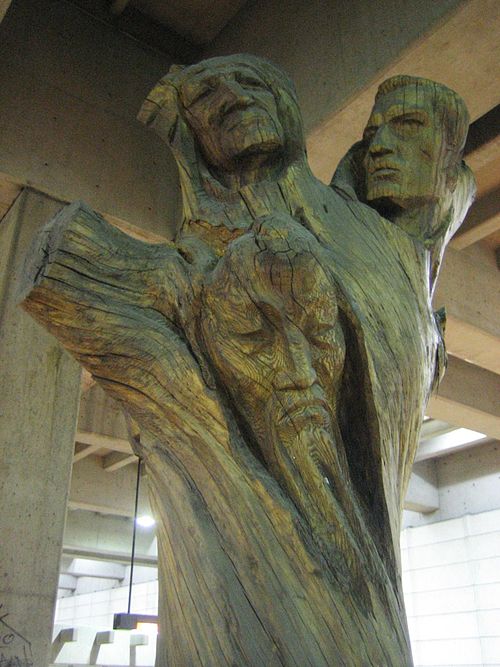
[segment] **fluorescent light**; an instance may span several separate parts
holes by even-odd
[[[144,515],[136,518],[136,523],[140,526],[145,528],[149,528],[155,525],[156,522],[154,518],[149,515]]]
[[[487,437],[485,434],[472,430],[465,428],[459,428],[449,433],[453,440],[453,444],[457,446],[478,441]]]

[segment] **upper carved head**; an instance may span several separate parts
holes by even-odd
[[[353,145],[336,169],[331,185],[336,189],[367,203],[410,235],[424,243],[431,253],[429,272],[430,284],[434,285],[446,244],[461,224],[475,196],[475,180],[471,171],[462,159],[469,123],[469,116],[463,99],[444,85],[418,77],[401,75],[390,78],[380,85],[362,140]]]
[[[209,61],[183,71],[179,77],[179,98],[185,118],[193,131],[204,156],[210,165],[228,171],[237,169],[237,163],[246,159],[265,159],[270,155],[283,150],[285,141],[284,131],[279,118],[275,94],[260,71],[249,64],[227,62],[215,63]]]
[[[240,55],[211,58],[187,67],[174,66],[150,93],[139,114],[139,119],[152,126],[171,146],[176,158],[193,169],[193,163],[202,162],[216,177],[258,167],[271,160],[289,162],[304,154],[304,141],[300,114],[293,85],[283,71],[264,59],[244,54]]]
[[[363,141],[366,148],[364,163],[366,174],[366,199],[376,207],[397,206],[404,209],[428,201],[440,201],[455,190],[462,163],[462,155],[469,123],[469,116],[464,102],[456,93],[445,86],[426,79],[408,76],[396,76],[387,80],[379,87],[371,114],[364,132]]]

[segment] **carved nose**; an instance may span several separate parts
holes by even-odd
[[[380,144],[376,144],[371,146],[370,145],[369,153],[372,158],[381,157],[390,154],[394,152],[390,147],[384,146]]]
[[[394,152],[392,144],[392,138],[389,129],[386,125],[381,125],[378,129],[371,141],[368,151],[371,157],[380,157]]]
[[[231,101],[238,100],[239,103],[246,104],[250,104],[252,101],[252,97],[248,93],[237,81],[233,80],[223,80],[220,84],[219,90],[222,95],[227,98],[229,103],[231,103]]]
[[[279,390],[292,389],[305,389],[311,387],[317,380],[317,376],[311,362],[310,348],[307,340],[301,332],[288,333],[286,337],[286,348],[283,353],[282,365],[277,372],[273,380],[274,387]]]

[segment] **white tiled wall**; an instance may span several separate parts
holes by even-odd
[[[403,582],[415,667],[474,667],[479,666],[500,667],[500,509],[404,530],[401,539],[403,571]]]
[[[500,509],[404,530],[401,537],[403,572],[403,582],[415,667],[500,667]],[[128,587],[116,588],[58,599],[56,622],[57,626],[94,627],[100,630],[112,629],[113,613],[127,611]],[[132,612],[157,614],[158,580],[133,585]]]
[[[84,594],[66,597],[58,599],[57,603],[55,624],[76,627],[94,627],[100,630],[111,630],[113,626],[113,613],[127,612],[128,596],[128,586],[121,587]],[[131,609],[133,613],[157,614],[158,600],[158,581],[154,580],[142,583],[134,584],[133,588]]]

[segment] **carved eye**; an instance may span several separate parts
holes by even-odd
[[[421,117],[413,115],[405,115],[403,116],[399,116],[393,119],[392,122],[395,126],[402,130],[407,131],[414,131],[419,129],[424,125],[424,121]]]
[[[259,311],[248,308],[243,318],[233,319],[230,336],[233,336],[237,339],[243,341],[250,341],[264,335],[265,326]]]
[[[367,143],[367,144],[371,143],[371,142],[375,135],[378,129],[378,127],[374,126],[369,126],[365,128],[363,135],[363,142]]]
[[[249,75],[239,75],[235,78],[239,84],[246,88],[252,88],[265,89],[267,88],[264,82],[257,78]]]
[[[185,102],[187,108],[201,101],[209,96],[213,92],[214,88],[209,84],[208,83],[197,86],[191,90],[187,91],[185,95]]]
[[[253,338],[257,338],[263,333],[263,329],[259,325],[259,327],[251,329],[247,331],[243,331],[235,332],[235,336],[239,339],[244,340],[250,340]]]
[[[319,348],[328,348],[332,346],[334,337],[335,329],[334,325],[326,324],[321,324],[310,332],[309,335],[310,342],[315,346]]]
[[[255,354],[268,349],[272,344],[269,331],[262,327],[245,332],[233,333],[232,337],[239,347],[248,354]]]

